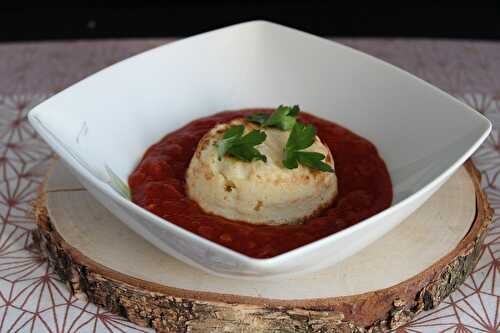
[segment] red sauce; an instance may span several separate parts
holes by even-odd
[[[254,109],[248,110],[223,112],[196,120],[169,134],[148,149],[135,171],[128,177],[133,202],[161,217],[181,227],[217,243],[249,256],[259,258],[269,258],[330,235],[355,224],[389,207],[392,200],[392,185],[385,163],[380,157],[374,145],[367,140],[336,124],[306,113],[301,113],[299,118],[302,122],[315,124],[320,139],[331,148],[334,159],[339,191],[338,196],[334,203],[319,215],[299,225],[275,226],[257,226],[242,222],[233,221],[206,213],[193,201],[188,198],[185,188],[185,174],[198,142],[204,134],[217,124],[255,112],[270,111],[270,109]]]

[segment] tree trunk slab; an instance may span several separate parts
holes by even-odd
[[[85,298],[127,318],[134,323],[165,332],[378,332],[399,327],[422,311],[434,308],[463,282],[473,269],[479,257],[481,245],[492,216],[492,211],[480,186],[480,176],[470,160],[462,167],[416,212],[388,234],[357,254],[326,270],[279,281],[246,281],[213,276],[190,267],[162,253],[130,230],[103,207],[59,163],[55,164],[40,191],[35,206],[35,217],[38,228],[34,233],[35,242],[60,277],[77,297]]]

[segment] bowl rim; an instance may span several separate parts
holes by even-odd
[[[30,123],[36,131],[63,160],[76,172],[117,204],[122,209],[127,209],[133,211],[160,228],[170,228],[172,232],[181,233],[191,241],[200,243],[214,251],[219,252],[247,265],[264,269],[290,261],[305,253],[313,252],[326,243],[333,242],[376,222],[380,219],[401,209],[422,196],[453,173],[476,150],[489,134],[492,128],[491,122],[481,114],[466,104],[427,82],[400,68],[375,57],[345,45],[292,28],[264,20],[253,20],[206,32],[158,46],[127,58],[98,71],[88,76],[53,95],[29,111],[27,116]],[[186,41],[201,38],[225,30],[231,30],[248,25],[263,25],[274,29],[291,30],[307,38],[312,38],[336,47],[340,47],[364,56],[371,61],[390,69],[395,70],[406,77],[430,88],[434,93],[439,94],[454,102],[459,102],[464,107],[475,114],[478,121],[482,123],[483,127],[482,133],[468,149],[454,162],[436,177],[404,199],[380,212],[345,229],[278,255],[267,258],[254,258],[218,244],[158,216],[152,213],[119,195],[110,185],[86,167],[84,162],[61,141],[43,122],[38,116],[45,109],[40,109],[48,100],[92,77],[105,72],[109,69],[134,59]]]

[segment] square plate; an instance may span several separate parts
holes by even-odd
[[[334,42],[269,22],[253,21],[202,34],[147,51],[100,71],[45,101],[29,113],[29,121],[88,190],[126,225],[163,251],[182,261],[215,274],[244,278],[275,277],[317,270],[334,264],[358,251],[391,230],[429,198],[478,147],[491,131],[491,124],[485,117],[438,89],[406,72],[373,57]],[[269,259],[251,258],[207,240],[162,219],[127,200],[112,187],[107,168],[111,168],[120,178],[126,180],[148,147],[169,132],[195,119],[223,110],[256,107],[273,107],[281,104],[299,104],[304,110],[347,127],[375,144],[388,167],[394,188],[393,205],[382,212],[347,229],[299,248]]]

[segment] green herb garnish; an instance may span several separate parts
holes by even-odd
[[[106,172],[108,173],[109,179],[109,184],[121,195],[125,198],[129,200],[131,200],[131,193],[129,187],[120,177],[116,175],[112,169],[109,166],[105,165]]]
[[[311,146],[314,142],[316,134],[316,128],[312,125],[306,125],[296,122],[292,129],[284,149],[284,157],[283,164],[286,168],[291,169],[297,168],[299,163],[310,168],[326,172],[334,172],[331,166],[323,162],[325,155],[315,152],[301,151]]]
[[[246,117],[247,120],[259,124],[263,127],[275,127],[281,130],[286,131],[292,129],[296,122],[296,117],[300,111],[298,104],[292,107],[280,105],[272,114],[264,113],[256,113]]]
[[[245,129],[244,125],[240,125],[236,126],[233,126],[226,130],[221,141],[216,143],[218,154],[218,159],[221,160],[226,154],[241,160],[246,161],[261,160],[265,162],[267,161],[266,156],[260,153],[255,147],[265,141],[267,135],[262,131],[254,130],[245,135],[243,135]]]
[[[244,118],[248,121],[259,124],[262,128],[267,127],[274,127],[284,131],[291,130],[288,140],[284,149],[284,155],[283,164],[286,168],[291,169],[297,168],[299,164],[306,166],[312,169],[328,172],[334,172],[331,166],[323,162],[325,155],[315,152],[302,151],[314,143],[316,132],[314,125],[305,125],[297,121],[296,117],[300,111],[298,104],[292,107],[280,105],[272,114],[261,112],[252,114]],[[230,127],[224,134],[222,139],[216,144],[218,151],[218,157],[220,161],[226,154],[245,161],[259,160],[266,161],[266,156],[262,155],[255,147],[265,141],[266,135],[264,131],[254,130],[244,136],[244,125]]]

